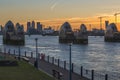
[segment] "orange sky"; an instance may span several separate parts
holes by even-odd
[[[76,17],[74,18],[66,18],[58,19],[44,20],[33,20],[36,22],[41,22],[44,26],[45,27],[52,26],[55,30],[59,29],[62,24],[67,21],[68,22],[71,24],[73,30],[74,29],[79,29],[80,25],[80,24],[84,23],[87,27],[89,31],[90,27],[90,23],[92,28],[96,28],[99,29],[100,27],[100,18],[99,20],[98,16],[94,16],[96,17],[81,18]],[[113,16],[108,16],[110,17],[106,17],[102,19],[102,28],[105,29],[105,23],[103,23],[107,20],[109,20],[110,24],[111,23],[115,22],[115,17]],[[117,22],[117,26],[120,31],[119,25],[120,27],[120,23],[119,23],[120,21],[120,17],[118,16]],[[23,23],[26,31],[26,28],[27,22],[22,22],[22,25]]]
[[[92,26],[92,28],[100,28],[99,25],[100,24],[99,21],[98,16],[110,16],[110,18],[104,18],[103,20],[103,24],[105,20],[109,20],[110,22],[114,22],[114,16],[113,16],[116,12],[120,12],[120,0],[0,0],[0,24],[4,26],[5,24],[8,20],[12,20],[14,24],[18,22],[22,24],[24,24],[26,30],[26,25],[27,21],[33,21],[33,20],[41,22],[43,25],[48,26],[55,26],[54,28],[58,29],[57,28],[57,26],[61,26],[65,21],[71,22],[70,23],[73,29],[78,28],[79,28],[80,24],[83,23],[89,28],[89,24],[93,25]],[[118,24],[120,20],[119,19],[120,18],[118,14],[118,22]],[[103,26],[104,28],[104,23]]]

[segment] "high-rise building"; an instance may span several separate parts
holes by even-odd
[[[36,29],[35,28],[35,23],[36,22],[32,21],[32,28]]]
[[[28,32],[31,26],[31,22],[27,22],[27,32]]]
[[[42,24],[39,23],[41,22],[37,22],[37,31],[40,33],[42,33]]]

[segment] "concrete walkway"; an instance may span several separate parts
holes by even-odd
[[[54,73],[53,72],[54,69],[56,73],[57,70],[57,72],[62,73],[62,79],[59,80],[69,80],[69,71],[55,65],[51,63],[47,62],[43,60],[39,60],[39,69],[47,73],[48,74],[53,76]],[[72,73],[72,80],[89,80],[89,79],[82,77],[79,75],[75,73]],[[31,59],[30,57],[30,61],[33,65],[34,59]],[[56,74],[57,76],[57,73]]]

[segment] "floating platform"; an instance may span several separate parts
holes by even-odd
[[[88,44],[88,39],[66,39],[68,38],[64,39],[59,38],[59,43],[67,43],[80,44]]]
[[[4,40],[3,38],[3,44],[10,45],[21,45],[21,46],[25,45],[25,41],[23,40],[6,40],[8,39]]]
[[[59,38],[59,43],[71,43],[72,42],[73,44],[74,40],[75,39],[66,39],[68,38],[64,39]]]
[[[76,44],[88,44],[88,39],[75,39],[73,43]]]
[[[120,42],[120,38],[119,38],[115,37],[117,38],[113,37],[114,38],[109,37],[105,37],[104,41],[107,42]]]

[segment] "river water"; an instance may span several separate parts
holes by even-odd
[[[72,62],[76,64],[77,66],[81,66],[81,65],[87,68],[92,69],[99,71],[105,71],[116,72],[120,72],[120,43],[114,43],[104,42],[104,37],[96,36],[98,37],[90,36],[89,39],[88,45],[77,45],[73,44],[72,47]],[[26,51],[31,52],[31,51],[35,53],[35,38],[38,38],[38,49],[39,53],[43,53],[47,55],[54,56],[56,58],[57,58],[68,61],[69,59],[69,45],[67,44],[60,44],[58,41],[58,36],[43,36],[37,35],[34,35],[30,36],[25,36],[25,46],[20,46],[22,54]],[[18,50],[18,46],[13,46],[3,45],[2,42],[2,36],[0,36],[0,41],[1,49],[5,48],[8,49],[13,49]]]

